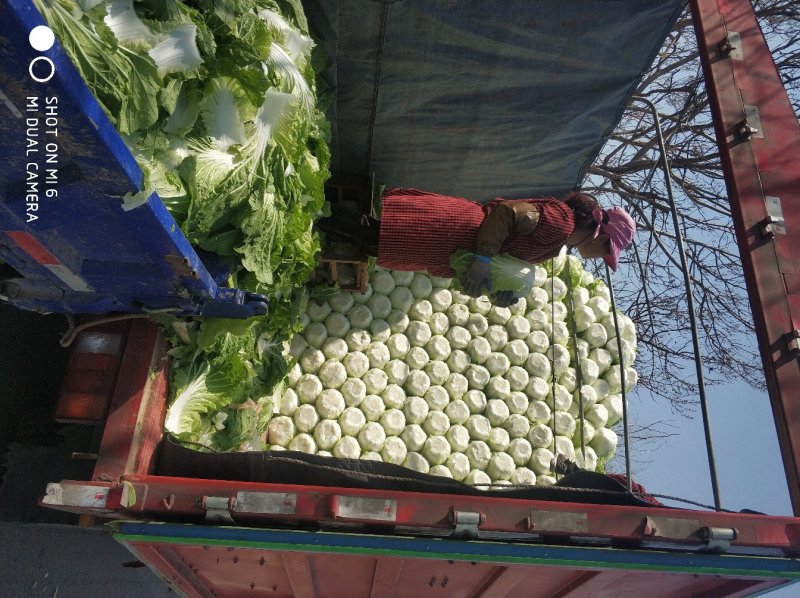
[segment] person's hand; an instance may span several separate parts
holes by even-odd
[[[508,307],[517,303],[519,298],[514,297],[514,292],[507,290],[505,291],[501,291],[494,295],[493,300],[494,305],[498,307]]]
[[[465,274],[464,286],[464,290],[470,297],[480,297],[483,293],[483,289],[490,290],[491,277],[489,263],[475,259]]]

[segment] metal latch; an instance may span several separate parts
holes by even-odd
[[[739,33],[734,31],[729,31],[726,36],[717,46],[721,54],[726,57],[736,60],[743,60],[743,52],[742,48],[741,37]]]
[[[201,507],[206,511],[206,521],[210,523],[231,524],[235,524],[231,514],[236,505],[236,499],[233,497],[226,497],[204,496],[201,503]]]
[[[800,356],[800,330],[796,329],[784,335],[785,342],[786,340],[787,349],[791,356],[796,358]]]
[[[786,228],[781,206],[780,198],[775,196],[765,196],[765,205],[767,213],[767,217],[759,223],[759,232],[764,239],[773,239],[776,234],[786,234]]]
[[[773,239],[776,234],[785,234],[785,227],[783,219],[777,219],[772,216],[768,216],[759,223],[759,234],[764,239]]]
[[[698,534],[701,540],[706,543],[705,551],[710,552],[723,553],[730,550],[730,543],[737,539],[738,533],[735,528],[722,528],[704,527],[699,530]]]
[[[741,141],[747,141],[753,138],[764,138],[760,114],[757,106],[751,105],[744,105],[745,119],[736,125],[736,134]]]
[[[453,537],[467,539],[478,539],[479,535],[479,525],[485,522],[485,516],[477,512],[471,512],[457,511],[451,508],[448,517],[449,521],[454,524],[455,528],[452,534]]]
[[[747,141],[754,137],[758,136],[759,129],[753,125],[750,121],[744,120],[738,124],[736,128],[736,132],[738,136],[741,141]]]

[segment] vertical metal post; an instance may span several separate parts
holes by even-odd
[[[610,269],[606,263],[605,268],[615,332],[620,363],[620,377],[622,404],[623,438],[625,454],[626,482],[628,492],[632,494],[632,473],[630,447],[630,440],[628,411],[626,369],[619,325],[619,321],[612,279]]]
[[[552,404],[552,411],[551,428],[553,436],[553,451],[554,457],[553,466],[558,458],[556,442],[557,435],[556,424],[556,383],[555,360],[555,352],[554,348],[555,342],[555,310],[554,306],[555,302],[551,300],[554,295],[554,283],[556,275],[555,270],[555,258],[550,259],[551,269],[550,275],[551,279],[550,293],[551,301],[551,327],[550,348],[552,352],[551,363],[551,382]],[[554,475],[557,481],[559,474],[555,467],[552,467]]]
[[[720,511],[721,507],[720,495],[708,408],[696,314],[691,281],[679,218],[673,192],[671,171],[657,108],[651,101],[641,97],[635,97],[634,99],[647,105],[653,117],[661,158],[661,162],[665,179],[665,185],[670,206],[678,251],[680,259],[686,293],[686,297],[695,361],[696,376],[705,438],[707,457],[715,508]]]
[[[568,299],[567,303],[568,311],[567,322],[568,320],[571,341],[573,346],[574,360],[574,365],[576,373],[576,384],[578,391],[578,405],[580,432],[580,445],[581,455],[584,460],[583,467],[585,467],[586,449],[584,426],[585,419],[584,412],[583,391],[583,376],[581,362],[581,358],[578,352],[576,326],[574,314],[574,307],[573,290],[571,266],[571,255],[568,254],[566,260],[566,272]]]
[[[738,242],[794,513],[800,516],[800,400],[800,370],[797,331],[800,326],[800,127],[749,0],[692,0],[690,4]]]

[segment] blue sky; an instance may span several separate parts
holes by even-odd
[[[707,395],[722,507],[729,510],[751,509],[771,515],[793,515],[768,395],[754,390],[743,383],[735,383],[708,389]],[[629,399],[629,412],[632,420],[642,422],[664,421],[673,424],[675,434],[658,450],[644,452],[645,462],[636,462],[636,446],[632,451],[634,459],[632,466],[633,478],[654,493],[680,497],[711,505],[713,500],[702,422],[700,417],[699,400],[695,418],[690,420],[673,412],[665,401],[655,400],[644,392],[635,392]],[[764,594],[770,598],[796,598],[800,593],[800,587],[793,586]],[[665,501],[669,504],[691,509],[696,507]]]
[[[707,393],[722,507],[733,510],[748,508],[774,515],[792,515],[787,486],[777,440],[774,422],[767,394],[756,391],[740,382],[725,386],[710,388]],[[645,453],[649,462],[633,464],[634,478],[653,492],[678,496],[712,505],[713,499],[702,423],[698,406],[695,419],[690,420],[672,412],[665,401],[656,402],[644,394],[630,398],[629,406],[631,417],[639,421],[664,421],[673,424],[676,436],[667,440],[661,450]]]

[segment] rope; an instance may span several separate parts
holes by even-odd
[[[557,437],[555,424],[556,420],[556,383],[555,360],[555,302],[554,298],[555,264],[555,258],[551,258],[551,292],[550,296],[551,312],[551,334],[550,338],[552,355],[551,360],[551,381],[552,407],[551,420],[552,424],[551,428],[553,436],[553,449],[554,458],[558,457],[556,439]],[[554,478],[558,481],[558,472],[554,471]]]
[[[466,484],[475,488],[504,489],[531,489],[535,488],[558,492],[572,492],[589,495],[600,495],[626,497],[633,496],[646,502],[646,497],[652,497],[684,503],[714,511],[715,507],[689,499],[668,495],[649,493],[645,494],[634,491],[585,488],[552,485],[546,486],[533,486],[529,484],[513,484],[501,485],[489,483]],[[274,462],[284,463],[292,465],[309,465],[322,470],[340,473],[348,470],[328,465],[311,463],[302,459],[280,456],[271,451],[269,459]],[[418,482],[418,478],[380,474],[366,471],[353,471],[351,473],[373,479],[396,482]],[[428,476],[427,483],[442,486],[451,486],[452,480],[444,478],[440,480],[433,476]],[[227,454],[201,444],[190,442],[180,442],[181,445],[193,445],[209,449],[212,454]],[[735,511],[723,510],[728,513]]]
[[[387,2],[383,7],[381,18],[379,37],[379,44],[375,75],[374,80],[374,86],[370,119],[368,130],[369,134],[367,163],[368,167],[368,172],[373,172],[373,160],[375,129],[380,92],[380,83],[382,72],[382,66],[386,37],[387,24],[389,11],[389,5]]]
[[[74,341],[78,334],[92,327],[114,322],[135,319],[148,318],[150,314],[167,313],[178,311],[183,311],[179,308],[159,308],[161,309],[148,310],[143,313],[127,314],[123,314],[96,319],[81,324],[76,326],[74,316],[68,313],[65,314],[68,324],[68,328],[61,337],[59,341],[60,346],[65,347],[69,347]]]
[[[605,270],[609,293],[610,303],[616,337],[616,343],[618,352],[620,372],[621,395],[623,414],[622,412],[625,458],[625,462],[628,490],[631,491],[632,476],[631,471],[630,442],[629,428],[628,409],[626,385],[626,369],[627,365],[625,362],[619,324],[619,316],[617,312],[614,290],[609,266],[606,263]]]
[[[580,437],[581,453],[585,464],[586,456],[584,430],[584,409],[582,389],[583,385],[582,371],[578,352],[576,327],[574,317],[573,287],[571,273],[571,263],[570,256],[567,254],[567,285],[569,298],[568,299],[568,319],[572,339],[574,360],[576,373],[576,383],[578,390],[579,418],[580,424]]]

